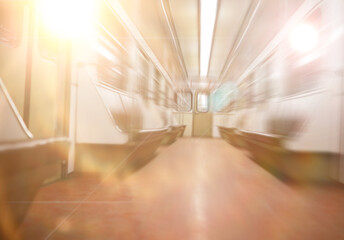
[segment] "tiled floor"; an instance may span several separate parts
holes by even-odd
[[[210,139],[180,139],[169,147],[160,149],[157,157],[142,169],[125,178],[118,178],[114,174],[105,176],[87,175],[76,175],[67,180],[61,181],[42,188],[21,227],[23,239],[83,239],[117,239],[124,240],[131,239],[148,240],[190,239],[194,240],[267,239],[313,239],[344,239],[344,185],[324,185],[320,186],[302,185],[289,185],[278,180],[246,157],[244,153],[232,147],[222,140]]]

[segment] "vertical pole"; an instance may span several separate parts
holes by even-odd
[[[63,116],[62,120],[63,118],[62,132],[63,136],[69,138],[70,136],[70,117],[71,95],[71,86],[72,64],[72,44],[71,40],[67,39],[65,43],[66,44],[65,67],[65,71],[64,78],[65,76],[64,87],[64,97]],[[61,172],[62,178],[66,177],[68,173],[68,159],[63,159]],[[69,156],[71,153],[71,149],[69,149]]]
[[[23,119],[27,127],[29,127],[30,111],[31,88],[32,69],[33,55],[34,30],[35,30],[34,26],[35,26],[35,12],[34,4],[30,2],[29,7],[29,13],[28,34],[27,53],[26,64],[26,68],[25,85],[24,102]]]
[[[340,142],[339,151],[339,164],[336,165],[339,167],[338,172],[338,180],[343,183],[344,183],[344,163],[343,148],[344,150],[343,143],[344,145],[343,137],[344,131],[342,130],[340,132],[340,137],[339,144]],[[343,85],[344,77],[344,71],[341,71],[340,82],[340,129],[343,129],[343,125],[344,107],[344,103],[343,105],[344,99],[343,95],[344,91]]]
[[[70,125],[69,120],[70,122],[70,110],[71,90],[71,84],[72,64],[72,44],[70,40],[67,40],[66,44],[66,48],[65,77],[64,96],[65,94],[64,108],[63,129],[63,136],[69,137],[69,131]]]

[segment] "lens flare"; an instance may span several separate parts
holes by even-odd
[[[59,35],[63,37],[71,37],[84,36],[92,32],[92,28],[93,18],[95,11],[95,4],[94,0],[41,0],[40,8],[41,14],[41,20],[43,24],[47,29],[55,34]]]
[[[290,39],[292,47],[296,50],[300,52],[307,52],[315,48],[318,43],[318,33],[314,26],[313,26],[309,24],[302,24],[298,26],[292,31]]]

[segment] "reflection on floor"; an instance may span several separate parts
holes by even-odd
[[[179,140],[170,146],[160,150],[158,156],[147,165],[133,174],[123,179],[116,177],[114,173],[107,176],[85,175],[75,175],[66,180],[58,182],[42,188],[21,227],[23,239],[83,239],[119,239],[123,240],[132,239],[166,240],[173,239],[211,240],[248,239],[344,239],[344,187],[337,185],[312,186],[286,184],[277,179],[246,157],[244,153],[232,147],[222,140],[212,139],[184,139]]]

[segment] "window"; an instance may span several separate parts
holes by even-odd
[[[139,76],[140,74],[139,81],[139,86],[140,95],[146,100],[148,99],[149,87],[149,62],[148,58],[144,52],[140,51],[140,71]]]
[[[126,57],[124,53],[121,54],[113,50],[114,46],[110,47],[109,45],[101,44],[101,42],[98,46],[98,77],[99,81],[106,83],[117,89],[121,89],[125,90],[126,86],[126,82],[125,81],[127,73],[128,67],[125,63],[124,59]]]
[[[266,89],[267,85],[266,84],[267,74],[266,67],[261,67],[255,71],[256,72],[252,74],[252,99],[253,104],[258,103],[258,104],[264,102],[266,99]]]
[[[178,92],[180,93],[176,93],[177,109],[179,111],[184,112],[188,112],[192,110],[192,93],[190,92]]]
[[[126,91],[128,82],[127,80],[132,72],[137,72],[137,71],[131,62],[131,57],[128,51],[132,42],[128,33],[121,23],[116,17],[112,11],[104,1],[99,1],[97,18],[98,42],[96,49],[97,50],[98,76],[99,81],[107,84],[114,88]]]
[[[128,63],[129,55],[118,43],[111,39],[109,35],[100,29],[99,33],[97,49],[98,57],[98,73],[99,81],[104,82],[110,85],[115,88],[125,90],[126,88],[126,79],[128,78],[128,74],[130,70],[130,64]]]
[[[208,94],[206,93],[198,93],[197,102],[197,111],[200,112],[208,112],[209,108]]]
[[[21,40],[22,36],[23,21],[24,13],[24,4],[19,2],[11,1],[2,1],[0,4],[0,41],[12,47],[18,46]]]
[[[286,87],[285,94],[286,96],[291,95],[303,93],[309,91],[311,91],[319,87],[319,78],[320,72],[319,70],[323,59],[320,58],[308,64],[301,66],[295,66],[291,65],[290,70],[285,80],[286,80]]]
[[[168,92],[167,107],[170,108],[171,108],[175,109],[176,105],[174,97],[174,93],[175,95],[173,88],[170,86],[169,85]]]
[[[211,95],[209,96],[211,104],[211,110],[214,112],[227,112],[231,110],[233,110],[233,103],[235,102],[237,93],[237,87],[234,83],[230,82],[228,82],[221,85],[221,86],[211,93]]]
[[[169,84],[166,83],[165,86],[165,91],[164,102],[164,106],[168,108],[169,106],[169,102],[170,94],[171,90]]]
[[[161,96],[160,92],[161,80],[162,78],[160,72],[156,69],[155,68],[154,80],[153,78],[154,82],[154,98],[155,104],[159,105]]]
[[[324,48],[319,42],[319,45],[313,49],[308,49],[308,51],[295,51],[294,54],[290,54],[285,60],[285,64],[286,72],[284,79],[284,95],[295,95],[300,94],[306,92],[312,91],[319,88],[320,80],[319,76],[321,75],[319,70],[323,69],[324,61],[324,57],[328,54],[319,54],[320,49]],[[320,32],[326,35],[326,30],[330,24],[323,21],[322,10],[321,8],[318,8],[309,15],[303,22],[300,26],[309,26],[306,24],[311,24],[312,28],[314,27],[313,31]],[[290,42],[289,45],[293,45]],[[312,39],[308,40],[311,41]]]
[[[147,94],[147,99],[153,101],[154,101],[155,97],[154,90],[155,92],[155,77],[154,79],[155,69],[153,63],[150,61],[149,60],[148,67],[149,67],[148,71],[148,75]]]
[[[163,106],[165,105],[166,91],[165,93],[166,87],[166,81],[164,77],[162,76],[161,75],[160,82],[160,105]]]

